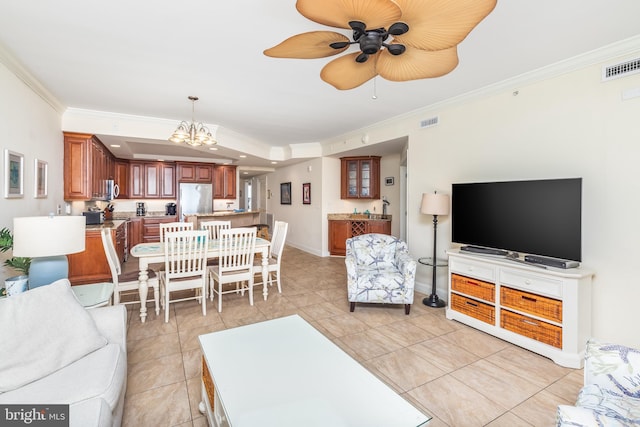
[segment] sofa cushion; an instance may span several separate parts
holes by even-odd
[[[126,357],[119,344],[111,343],[89,354],[64,368],[18,389],[0,395],[0,403],[22,403],[26,402],[35,403],[70,404],[98,397],[104,399],[112,410],[116,409],[121,393],[125,392],[127,369]]]
[[[99,398],[96,398],[70,405],[69,412],[69,427],[112,427],[112,418],[111,409],[103,399]]]
[[[6,392],[28,384],[52,373],[72,363],[107,344],[106,338],[101,335],[91,317],[77,300],[67,279],[62,279],[51,284],[0,300],[0,323],[3,327],[0,349],[0,392]]]
[[[580,392],[577,401],[576,406],[591,410],[595,415],[593,416],[597,419],[604,417],[611,422],[615,420],[621,425],[640,425],[640,399],[623,396],[618,396],[611,394],[609,390],[604,389],[596,384],[591,384],[583,387]]]

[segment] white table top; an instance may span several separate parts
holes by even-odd
[[[419,411],[300,317],[295,315],[199,336],[201,347],[230,426],[237,427],[293,427],[306,426],[358,427],[422,426],[431,418]]]

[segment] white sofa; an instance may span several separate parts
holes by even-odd
[[[557,427],[563,427],[573,426],[594,427],[605,426],[609,427],[640,426],[640,350],[616,344],[600,343],[591,339],[587,344],[584,372],[584,385],[579,394],[575,406],[559,405],[557,412]]]
[[[121,426],[127,375],[126,340],[126,309],[121,305],[86,310],[80,305],[71,289],[67,279],[0,300],[0,322],[3,326],[3,332],[0,336],[0,404],[70,404],[70,426]]]

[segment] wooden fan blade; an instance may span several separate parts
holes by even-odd
[[[395,1],[389,0],[298,0],[296,4],[297,10],[305,17],[315,22],[332,27],[350,29],[349,21],[359,21],[365,23],[367,29],[374,29],[388,26],[400,19],[402,13]]]
[[[401,21],[407,23],[409,27],[409,31],[401,36],[403,43],[425,50],[441,50],[457,45],[493,10],[496,4],[496,0],[395,0],[402,10]]]
[[[400,55],[396,56],[392,55],[386,50],[382,51],[378,58],[377,67],[377,71],[381,77],[393,81],[404,81],[438,77],[446,74],[455,69],[458,64],[457,46],[442,50],[436,51],[427,51],[407,46],[406,51]]]
[[[335,59],[328,63],[322,70],[320,75],[323,80],[340,90],[345,90],[352,89],[361,85],[372,78],[376,76],[376,61],[379,54],[371,55],[367,61],[363,63],[356,62],[355,59],[361,52],[345,55]]]
[[[307,59],[327,57],[340,53],[349,48],[348,43],[345,47],[337,49],[330,47],[330,44],[336,42],[349,42],[349,40],[345,35],[330,31],[314,31],[300,34],[290,37],[274,47],[264,50],[264,54],[271,57]]]

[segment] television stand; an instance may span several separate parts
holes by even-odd
[[[476,246],[468,245],[460,248],[461,251],[473,253],[478,254],[488,255],[505,256],[505,257],[510,253],[505,250],[495,249]]]

